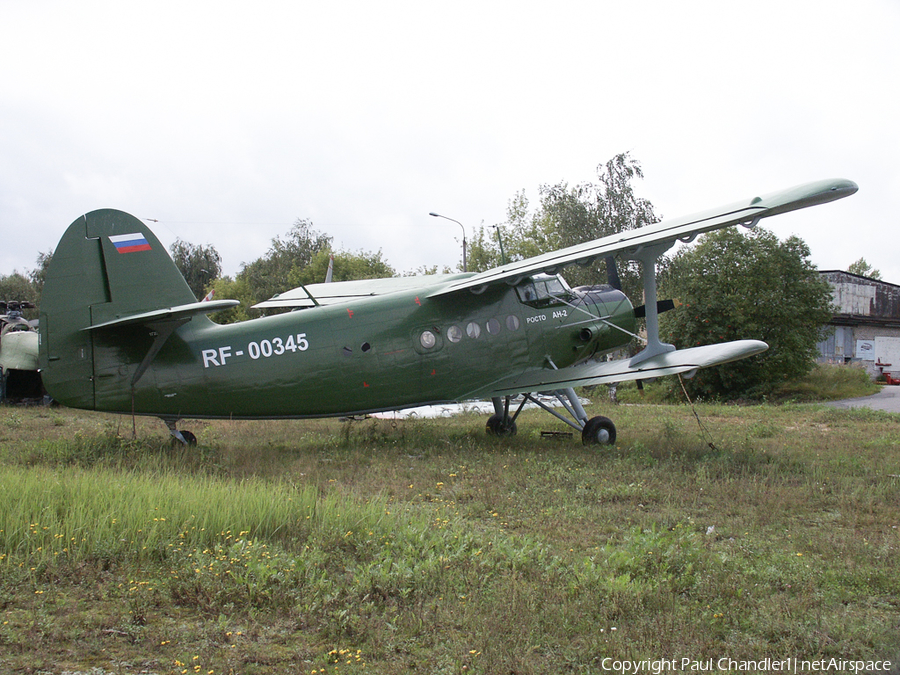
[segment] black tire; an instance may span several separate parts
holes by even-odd
[[[614,445],[616,438],[616,429],[614,424],[608,417],[598,416],[588,420],[582,431],[582,440],[585,445]]]
[[[516,435],[517,429],[515,422],[507,419],[506,423],[504,423],[504,418],[499,415],[493,415],[488,420],[486,426],[486,430],[488,434],[501,437],[506,436]]]

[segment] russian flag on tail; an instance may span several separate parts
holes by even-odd
[[[139,233],[119,235],[110,236],[110,240],[113,244],[119,253],[127,253],[152,250],[152,248],[143,234]]]

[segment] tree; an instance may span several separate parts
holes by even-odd
[[[252,297],[249,285],[246,281],[239,278],[235,279],[225,275],[213,281],[211,289],[215,291],[214,299],[235,299],[241,301],[240,305],[210,314],[210,318],[215,322],[221,324],[229,324],[251,319],[250,308],[257,301]]]
[[[643,173],[638,161],[631,158],[629,153],[620,153],[603,165],[597,166],[598,184],[585,183],[569,189],[565,183],[541,187],[541,216],[545,221],[544,228],[556,232],[555,247],[566,247],[649,225],[659,221],[651,203],[635,194],[633,184],[634,178],[643,179]],[[623,289],[629,297],[640,298],[642,290],[638,263],[631,261],[618,264]],[[596,267],[583,268],[571,268],[565,274],[571,285],[589,285],[607,283],[607,272]]]
[[[173,260],[194,294],[199,299],[203,298],[212,282],[220,276],[222,268],[221,263],[221,256],[213,246],[193,245],[178,238],[170,247],[170,252]]]
[[[406,277],[435,275],[440,274],[450,274],[454,272],[446,265],[439,269],[438,265],[423,265],[411,270],[404,271],[400,276]]]
[[[212,317],[219,323],[231,323],[245,320],[257,315],[250,307],[296,286],[325,282],[330,256],[334,255],[333,281],[392,277],[395,273],[382,256],[381,250],[376,253],[360,251],[356,253],[340,252],[332,253],[331,237],[314,229],[311,221],[298,219],[285,237],[275,237],[267,254],[249,264],[245,263],[234,279],[227,277],[217,280],[213,286],[216,299],[236,299],[242,302],[240,306],[216,314]],[[268,314],[286,310],[267,310]]]
[[[504,223],[488,227],[480,227],[476,232],[469,246],[468,261],[468,271],[483,271],[500,266],[506,262],[515,261],[535,256],[554,249],[554,236],[552,232],[544,229],[538,218],[529,212],[529,202],[524,191],[520,191],[507,204],[507,218]]]
[[[875,269],[862,257],[850,265],[847,270],[850,273],[876,280],[881,280],[882,276],[879,270]]]
[[[28,273],[28,277],[34,287],[39,301],[42,292],[47,269],[53,257],[53,250],[45,252],[39,252],[38,256],[36,260],[38,267]]]
[[[360,251],[355,254],[344,252],[333,253],[329,250],[323,250],[315,254],[309,264],[303,267],[294,267],[288,275],[287,281],[290,288],[305,285],[324,282],[331,257],[334,257],[332,282],[360,279],[373,279],[391,277],[395,274],[394,270],[383,260],[381,251],[374,253]]]
[[[636,195],[632,184],[635,178],[644,178],[640,164],[627,153],[621,153],[597,167],[597,183],[583,183],[571,188],[564,182],[540,186],[540,206],[534,214],[529,214],[528,201],[522,191],[508,204],[506,224],[498,226],[507,260],[517,260],[652,224],[659,221],[650,202]],[[470,248],[469,269],[479,271],[501,265],[501,256],[496,233],[480,227]],[[605,264],[601,267],[586,268],[570,267],[564,273],[571,286],[607,283]],[[618,265],[624,291],[632,297],[640,297],[642,287],[637,262]]]
[[[294,268],[304,268],[310,264],[317,253],[330,250],[332,238],[325,234],[314,230],[310,220],[298,219],[294,224],[284,240],[276,236],[273,240],[270,248],[266,255],[249,264],[244,264],[237,277],[248,284],[254,302],[259,302],[270,298],[274,295],[288,289],[288,277]]]
[[[0,301],[11,301],[29,302],[35,304],[37,308],[24,310],[24,315],[28,320],[38,318],[41,294],[47,267],[52,257],[52,251],[45,253],[39,253],[37,260],[38,265],[36,269],[23,273],[16,271],[9,275],[0,275]]]
[[[831,288],[809,261],[810,249],[801,239],[792,236],[782,243],[771,232],[758,228],[747,234],[729,228],[703,236],[697,246],[677,252],[660,278],[664,293],[681,301],[681,306],[661,316],[661,337],[681,348],[747,338],[764,340],[771,348],[762,355],[700,371],[685,383],[690,394],[717,398],[757,397],[766,395],[782,382],[800,377],[811,370],[824,327],[833,315]]]
[[[37,304],[39,297],[33,284],[26,276],[19,272],[14,272],[9,275],[0,275],[0,301],[10,301],[29,302]]]

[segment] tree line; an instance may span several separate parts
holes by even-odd
[[[771,345],[767,353],[722,367],[704,370],[685,383],[692,394],[714,397],[763,396],[784,380],[801,376],[812,368],[824,327],[833,314],[831,290],[809,259],[809,247],[796,236],[782,241],[761,227],[748,232],[734,227],[703,235],[695,246],[683,246],[659,261],[660,297],[676,299],[676,308],[660,316],[661,338],[681,348],[741,338],[762,339]],[[570,185],[564,182],[539,186],[537,206],[533,209],[523,190],[508,202],[506,221],[476,229],[469,248],[468,270],[476,272],[660,221],[651,203],[635,193],[635,182],[644,177],[639,161],[622,152],[597,167],[597,181]],[[333,281],[389,277],[398,275],[379,252],[334,250],[332,237],[315,229],[309,219],[298,219],[284,236],[275,236],[268,251],[254,262],[244,263],[234,277],[222,275],[221,257],[213,245],[196,245],[178,239],[170,248],[171,256],[198,300],[212,291],[216,299],[239,299],[242,305],[214,315],[217,322],[230,323],[259,315],[250,306],[296,286],[324,282],[329,264],[333,264]],[[44,275],[53,252],[39,254],[37,269],[0,277],[0,299],[39,302]],[[606,262],[590,267],[571,266],[562,273],[571,286],[605,284],[610,279]],[[643,303],[639,263],[619,260],[615,268],[623,290],[636,305]],[[851,264],[849,271],[873,278],[881,277],[863,258]],[[436,272],[423,267],[418,272]]]

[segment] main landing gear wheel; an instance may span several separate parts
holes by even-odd
[[[598,416],[588,420],[585,425],[582,431],[582,440],[585,445],[614,445],[616,438],[616,429],[614,424],[608,417]]]
[[[506,436],[511,436],[516,434],[517,430],[516,423],[508,418],[504,421],[504,417],[500,415],[495,414],[488,419],[486,426],[486,430],[488,434],[501,437]]]

